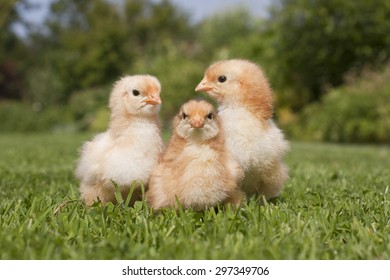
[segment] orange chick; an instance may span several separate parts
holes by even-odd
[[[116,203],[114,182],[119,186],[123,197],[126,197],[133,182],[137,186],[133,194],[131,203],[141,198],[141,184],[147,185],[152,171],[162,156],[163,142],[161,137],[158,112],[159,113],[161,101],[160,96],[161,87],[159,82],[155,77],[147,75],[137,75],[133,76],[125,76],[115,83],[110,97],[109,104],[111,112],[109,128],[106,132],[99,134],[83,145],[75,174],[80,181],[80,189],[81,197],[89,207],[96,201]]]
[[[226,137],[227,148],[236,158],[245,172],[245,176],[242,187],[247,195],[256,194],[264,195],[268,200],[279,195],[288,176],[288,170],[283,162],[283,158],[289,147],[281,131],[272,120],[273,108],[273,94],[266,77],[262,70],[254,63],[244,60],[233,59],[218,62],[211,65],[206,71],[203,79],[194,91],[205,91],[219,104],[218,111]]]
[[[243,176],[243,172],[238,163],[226,149],[224,136],[219,119],[213,106],[208,102],[201,100],[192,100],[182,106],[178,115],[173,120],[173,132],[162,160],[152,174],[148,191],[146,195],[149,204],[156,209],[167,207],[177,208],[177,199],[184,208],[190,208],[199,211],[222,204],[230,203],[234,205],[239,205],[244,196],[237,185]]]

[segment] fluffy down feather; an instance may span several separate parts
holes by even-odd
[[[167,207],[177,208],[176,198],[184,208],[191,208],[197,210],[202,210],[222,204],[230,203],[237,206],[244,196],[237,185],[243,177],[243,172],[238,163],[226,149],[224,136],[219,119],[212,105],[204,101],[192,101],[188,102],[181,107],[180,112],[175,118],[173,124],[173,133],[162,161],[152,174],[150,185],[147,195],[147,199],[151,206],[156,209]]]
[[[262,194],[268,199],[279,195],[288,176],[288,170],[282,159],[290,147],[281,131],[272,120],[273,106],[273,97],[271,88],[262,70],[254,63],[244,60],[233,59],[213,63],[206,71],[203,79],[194,90],[207,92],[211,97],[217,101],[219,106],[218,111],[226,136],[227,148],[236,158],[245,172],[245,177],[242,188],[248,195],[255,194]]]
[[[155,77],[147,75],[124,76],[115,84],[110,97],[111,120],[107,131],[98,135],[83,145],[75,174],[80,181],[80,189],[81,197],[88,206],[99,200],[104,203],[109,202],[116,202],[113,181],[120,186],[123,197],[126,197],[133,182],[137,186],[132,198],[131,203],[141,198],[140,184],[147,186],[152,171],[162,156],[163,144],[160,131],[158,114],[161,102],[160,95],[161,85]]]

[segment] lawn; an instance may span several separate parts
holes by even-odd
[[[287,158],[291,176],[281,197],[262,207],[254,198],[237,210],[228,208],[212,209],[203,212],[166,210],[156,214],[141,201],[132,208],[121,205],[94,206],[88,210],[78,199],[78,184],[73,174],[78,148],[90,135],[71,134],[59,135],[0,135],[0,259],[390,259],[390,147],[332,145],[326,144],[293,143]]]

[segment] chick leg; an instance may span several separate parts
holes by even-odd
[[[240,205],[245,199],[245,193],[240,190],[235,190],[230,193],[228,198],[224,201],[224,204],[230,204],[234,207],[236,208],[240,206]]]
[[[99,201],[101,201],[103,204],[109,202],[115,202],[115,195],[113,190],[104,186],[105,185],[99,184],[97,183],[93,185],[89,185],[85,184],[82,183],[80,187],[80,192],[82,200],[84,201],[87,206],[92,206],[94,202]]]
[[[142,199],[142,191],[141,187],[137,186],[134,190],[131,197],[129,202],[129,206],[133,206],[134,205],[136,201],[141,201]],[[121,194],[123,199],[126,200],[128,195],[129,195],[130,190],[130,186],[129,188],[124,188],[121,190]]]

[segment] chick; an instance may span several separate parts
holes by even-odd
[[[155,77],[147,75],[137,75],[133,76],[125,76],[115,83],[110,97],[109,104],[111,112],[109,128],[106,132],[99,134],[83,145],[76,170],[76,175],[80,181],[80,189],[81,197],[88,206],[99,200],[103,203],[110,202],[116,203],[114,181],[120,188],[122,197],[126,198],[132,183],[136,184],[136,188],[133,194],[131,203],[141,198],[141,184],[146,185],[149,181],[151,173],[161,158],[163,149],[163,142],[161,137],[158,113],[159,113],[161,101],[160,96],[161,87],[159,82]]]
[[[148,203],[155,209],[166,207],[177,208],[176,198],[184,208],[189,208],[200,211],[210,207],[229,203],[235,206],[239,204],[244,196],[238,185],[244,174],[238,163],[226,149],[224,136],[219,119],[213,106],[208,102],[201,100],[192,100],[182,106],[178,115],[174,118],[172,136],[162,160],[158,166],[152,174],[148,191],[146,195]]]
[[[245,173],[242,188],[247,195],[259,194],[264,195],[267,200],[279,195],[288,176],[288,170],[283,161],[283,157],[288,150],[289,145],[281,131],[272,120],[273,108],[273,98],[270,86],[262,70],[254,63],[244,60],[233,59],[218,62],[211,65],[205,72],[204,78],[197,86],[195,91],[206,91],[219,105],[218,111],[226,137],[227,148],[238,160]]]

